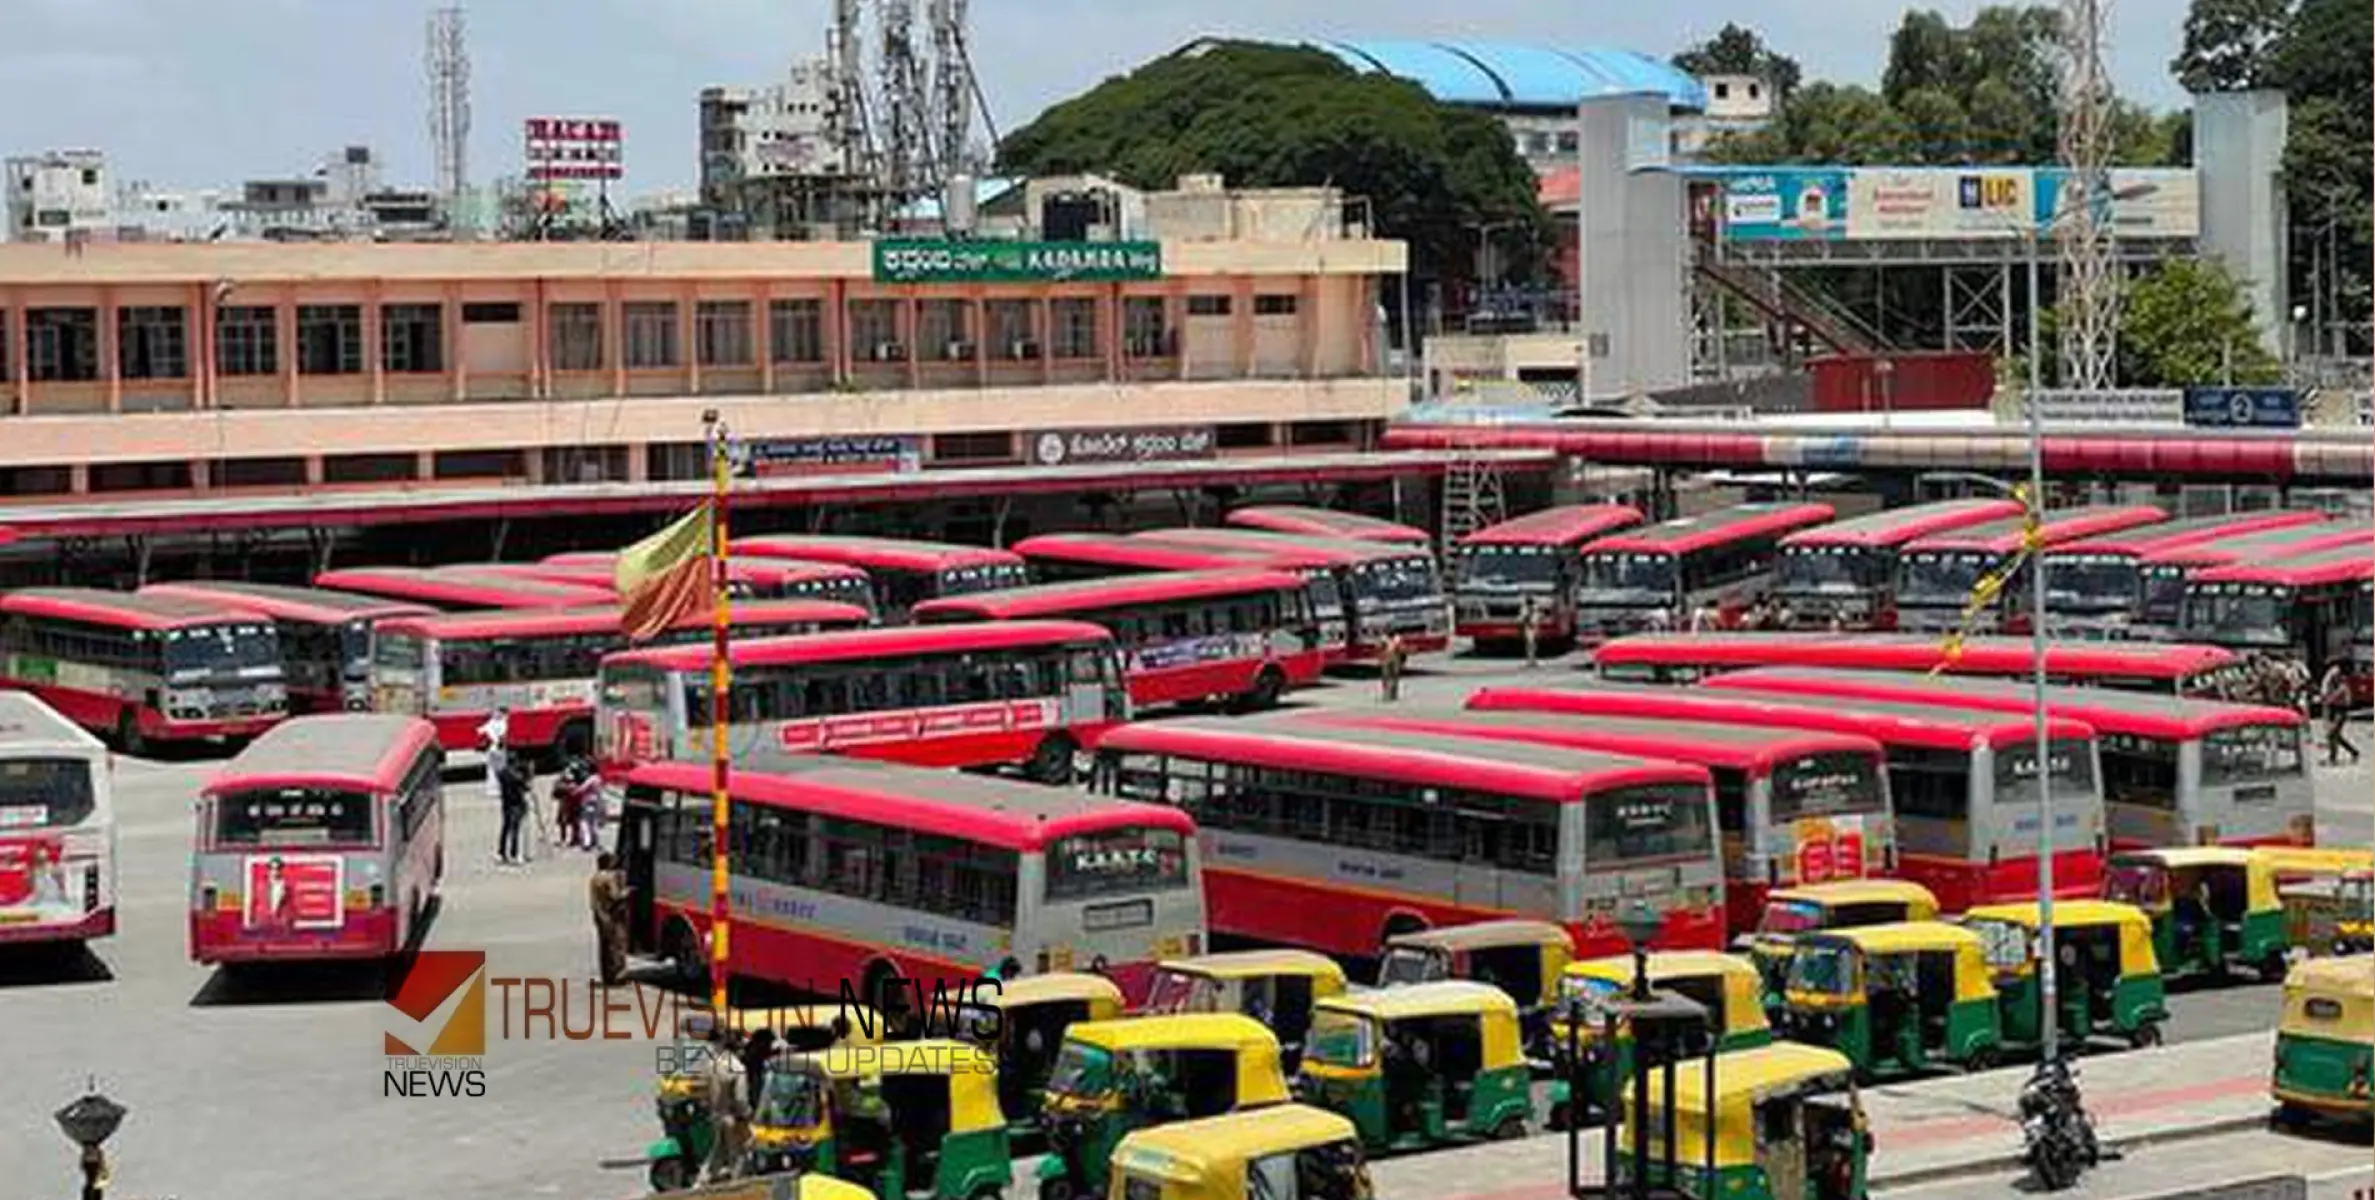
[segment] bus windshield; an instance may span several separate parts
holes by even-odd
[[[2158,625],[2175,625],[2181,616],[2184,600],[2186,578],[2183,566],[2172,564],[2149,564],[2140,568],[2142,596],[2139,612],[2145,622]]]
[[[1897,590],[1899,602],[1962,605],[1983,576],[1997,564],[1999,556],[1981,551],[1934,551],[1908,555],[1904,558]]]
[[[1491,545],[1471,548],[1463,552],[1461,559],[1461,580],[1463,584],[1489,588],[1525,588],[1556,584],[1561,556],[1556,548],[1545,546]]]
[[[1075,835],[1057,840],[1046,855],[1047,897],[1050,901],[1074,900],[1175,889],[1187,886],[1186,839],[1175,830],[1132,827]]]
[[[373,802],[370,796],[352,792],[305,788],[227,793],[215,799],[214,839],[217,844],[255,846],[366,844],[373,840]]]
[[[1440,590],[1433,571],[1426,559],[1413,557],[1361,564],[1355,571],[1355,583],[1360,595],[1374,599],[1387,600],[1418,599],[1432,595]]]
[[[83,823],[94,811],[93,764],[81,758],[41,758],[0,759],[0,835],[32,829],[69,828]]]
[[[2037,802],[2037,758],[2034,741],[1999,748],[1996,753],[1995,800],[1998,804],[2032,804]],[[2093,795],[2095,785],[2089,742],[2073,739],[2053,739],[2049,744],[2052,789],[2061,796]]]
[[[164,634],[164,666],[167,676],[180,677],[225,673],[239,673],[258,668],[278,667],[281,653],[272,627],[260,622],[203,626],[167,630]]]
[[[1776,590],[1786,594],[1858,592],[1877,588],[1885,581],[1876,555],[1866,547],[1843,545],[1814,545],[1784,549],[1777,567]]]
[[[345,622],[339,629],[339,659],[344,678],[351,680],[359,680],[367,676],[372,656],[372,635],[368,623],[360,620]]]
[[[1588,555],[1584,559],[1581,593],[1596,598],[1641,597],[1660,599],[1668,598],[1675,590],[1676,562],[1673,556],[1659,553],[1607,551]]]
[[[386,670],[417,672],[423,668],[425,661],[424,643],[421,638],[408,634],[381,632],[372,639],[372,660],[376,667]]]
[[[2286,615],[2290,600],[2289,588],[2261,584],[2207,585],[2186,599],[2183,627],[2188,636],[2199,636],[2225,644],[2283,645],[2288,642]]]
[[[1304,1058],[1309,1061],[1335,1067],[1365,1067],[1374,1060],[1379,1039],[1373,1022],[1367,1018],[1346,1012],[1321,1009],[1314,1013],[1310,1030],[1305,1041]]]
[[[1708,818],[1708,795],[1704,789],[1685,784],[1660,784],[1614,789],[1588,798],[1585,857],[1587,870],[1651,859],[1685,859],[1704,856],[1712,851],[1713,837]]]
[[[2134,560],[2124,555],[2085,554],[2057,556],[2048,561],[2046,603],[2054,610],[2080,612],[2112,612],[2128,610],[2137,603],[2139,590],[2139,572]]]
[[[1856,991],[1855,951],[1845,946],[1800,946],[1792,953],[1786,985],[1788,990],[1833,995],[1846,995]]]
[[[939,572],[939,594],[946,596],[962,595],[1023,586],[1029,582],[1026,568],[1020,564],[994,563],[951,568]]]

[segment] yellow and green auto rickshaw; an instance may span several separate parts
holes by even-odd
[[[710,1155],[713,1130],[704,1097],[706,1061],[716,1044],[709,1040],[717,1025],[717,1015],[705,1008],[683,1010],[677,1021],[672,1055],[675,1068],[659,1077],[654,1106],[662,1126],[662,1137],[646,1148],[650,1185],[656,1193],[691,1187]],[[868,1008],[832,1005],[796,1005],[792,1006],[728,1008],[726,1015],[727,1028],[748,1039],[764,1033],[772,1046],[792,1053],[819,1050],[838,1044],[873,1045],[884,1032],[881,1015]]]
[[[1172,1015],[1194,1013],[1239,1013],[1272,1029],[1280,1044],[1286,1071],[1294,1070],[1315,1001],[1345,992],[1346,975],[1335,959],[1305,950],[1273,949],[1212,954],[1159,961],[1141,1012],[1146,1015]]]
[[[861,1184],[882,1200],[904,1200],[912,1194],[927,1194],[937,1200],[997,1200],[1012,1181],[1011,1152],[1004,1116],[998,1105],[995,1059],[980,1047],[946,1038],[865,1046],[840,1045],[821,1052],[787,1055],[769,1063],[753,1113],[748,1167],[759,1175],[808,1170]]]
[[[1359,1130],[1364,1147],[1374,1153],[1431,1148],[1449,1143],[1523,1137],[1532,1114],[1531,1072],[1522,1050],[1517,1007],[1498,986],[1466,981],[1442,981],[1380,989],[1330,998],[1316,1004],[1310,1040],[1293,1088],[1299,1099],[1348,1116]]]
[[[1755,931],[1735,939],[1735,949],[1746,948],[1763,982],[1765,1001],[1769,1014],[1777,1015],[1781,1008],[1791,948],[1797,935],[1826,930],[1937,919],[1939,906],[1933,892],[1919,883],[1892,879],[1858,879],[1782,888],[1770,892]]]
[[[2283,1010],[2277,1033],[2271,1086],[2280,1119],[2288,1121],[2321,1118],[2364,1124],[2375,1122],[2375,1091],[2371,1091],[2370,1076],[2375,1073],[2375,955],[2363,954],[2302,961],[2292,968],[2284,984]]]
[[[1839,1049],[1867,1079],[1916,1072],[1947,1062],[1982,1071],[1999,1059],[2003,1039],[1998,1002],[1979,934],[1958,926],[1932,920],[1827,931],[1800,937],[1792,957],[1785,993],[1784,1035],[1795,1040]]]
[[[2106,863],[2105,898],[2144,909],[2154,925],[2154,951],[2164,974],[2173,978],[2199,973],[2223,975],[2237,965],[2249,967],[2268,982],[2280,979],[2288,967],[2285,919],[2270,858],[2260,852],[2240,847],[2204,846],[2116,852]]]
[[[1079,1022],[1111,1020],[1125,1015],[1125,998],[1119,986],[1109,978],[1096,974],[1064,972],[1025,976],[1003,981],[998,990],[981,992],[975,1001],[959,1007],[951,1035],[995,1051],[998,1058],[1000,1101],[1011,1128],[1018,1138],[1036,1131],[1045,1085],[1068,1026]]]
[[[1067,1031],[1045,1091],[1041,1125],[1049,1146],[1038,1167],[1041,1200],[1071,1200],[1104,1192],[1114,1146],[1136,1129],[1285,1103],[1291,1099],[1275,1034],[1255,1020],[1234,1013],[1192,1013],[1073,1024]]]
[[[1564,971],[1574,956],[1573,941],[1565,929],[1554,922],[1528,919],[1504,919],[1412,932],[1388,937],[1379,965],[1377,983],[1381,987],[1449,980],[1470,980],[1499,986],[1517,1005],[1528,1051],[1547,1059],[1547,1049],[1542,1043]]]
[[[1553,1060],[1560,1068],[1549,1090],[1547,1121],[1559,1129],[1576,1115],[1597,1115],[1609,1090],[1609,1075],[1604,1067],[1584,1073],[1585,1095],[1579,1099],[1570,1094],[1571,1054],[1587,1053],[1603,1034],[1605,1004],[1633,989],[1635,974],[1634,960],[1629,956],[1614,956],[1570,963],[1561,980],[1561,1002],[1548,1024],[1547,1039]],[[1713,1051],[1720,1054],[1770,1043],[1775,1037],[1761,997],[1761,983],[1755,967],[1743,956],[1706,950],[1656,951],[1646,956],[1650,987],[1678,993],[1706,1008],[1714,1035]],[[1629,1078],[1632,1060],[1629,1032],[1620,1028],[1614,1063],[1616,1079]]]
[[[1662,1112],[1666,1097],[1664,1072],[1651,1074],[1647,1163],[1634,1158],[1635,1131],[1622,1128],[1611,1176],[1629,1180],[1646,1171],[1653,1183],[1667,1183],[1694,1200],[1863,1200],[1872,1141],[1855,1086],[1853,1064],[1838,1051],[1787,1042],[1715,1057],[1713,1090],[1707,1086],[1707,1059],[1684,1060],[1675,1065],[1671,1135],[1675,1179],[1665,1179],[1669,1125],[1653,1116]]]
[[[1129,1134],[1115,1150],[1109,1200],[1371,1200],[1373,1191],[1357,1134],[1349,1121],[1336,1114],[1297,1103],[1185,1122]]]
[[[2363,849],[2288,847],[2263,847],[2253,850],[2276,874],[2279,902],[2284,911],[2286,943],[2295,950],[2309,954],[2347,955],[2375,950],[2375,852]]]
[[[2152,920],[2136,906],[2106,901],[2063,900],[2052,906],[2056,953],[2063,966],[2056,978],[2059,1034],[2082,1043],[2093,1036],[2118,1037],[2138,1048],[2160,1044],[2167,1013],[2165,987],[2154,951]],[[1961,923],[1979,936],[1995,984],[2004,1043],[2013,1048],[2042,1048],[2038,962],[2040,950],[2038,904],[2029,903],[1978,906],[1965,912]]]

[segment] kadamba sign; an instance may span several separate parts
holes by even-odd
[[[1194,460],[1210,458],[1215,454],[1215,438],[1212,426],[1043,431],[1030,436],[1028,449],[1033,464],[1043,466],[1078,464]]]
[[[1105,282],[1160,279],[1163,273],[1160,243],[1151,241],[1057,243],[1012,241],[950,241],[886,238],[872,244],[872,277],[875,282],[900,283],[1053,282]]]

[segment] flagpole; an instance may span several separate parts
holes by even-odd
[[[713,860],[711,966],[711,1009],[723,1020],[727,1009],[730,920],[729,857],[731,763],[727,738],[730,688],[730,601],[728,571],[728,511],[731,475],[728,432],[715,409],[702,414],[710,449],[713,489],[710,507],[710,573],[713,620],[713,661],[711,685],[712,819]]]

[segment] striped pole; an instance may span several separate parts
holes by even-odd
[[[731,474],[727,429],[714,413],[709,414],[713,485],[711,505],[710,569],[713,607],[713,652],[711,714],[713,859],[711,965],[711,1008],[721,1021],[726,1017],[729,973],[730,893],[729,885],[730,757],[727,738],[731,673],[729,658],[730,636],[730,599],[728,583],[728,508]]]

